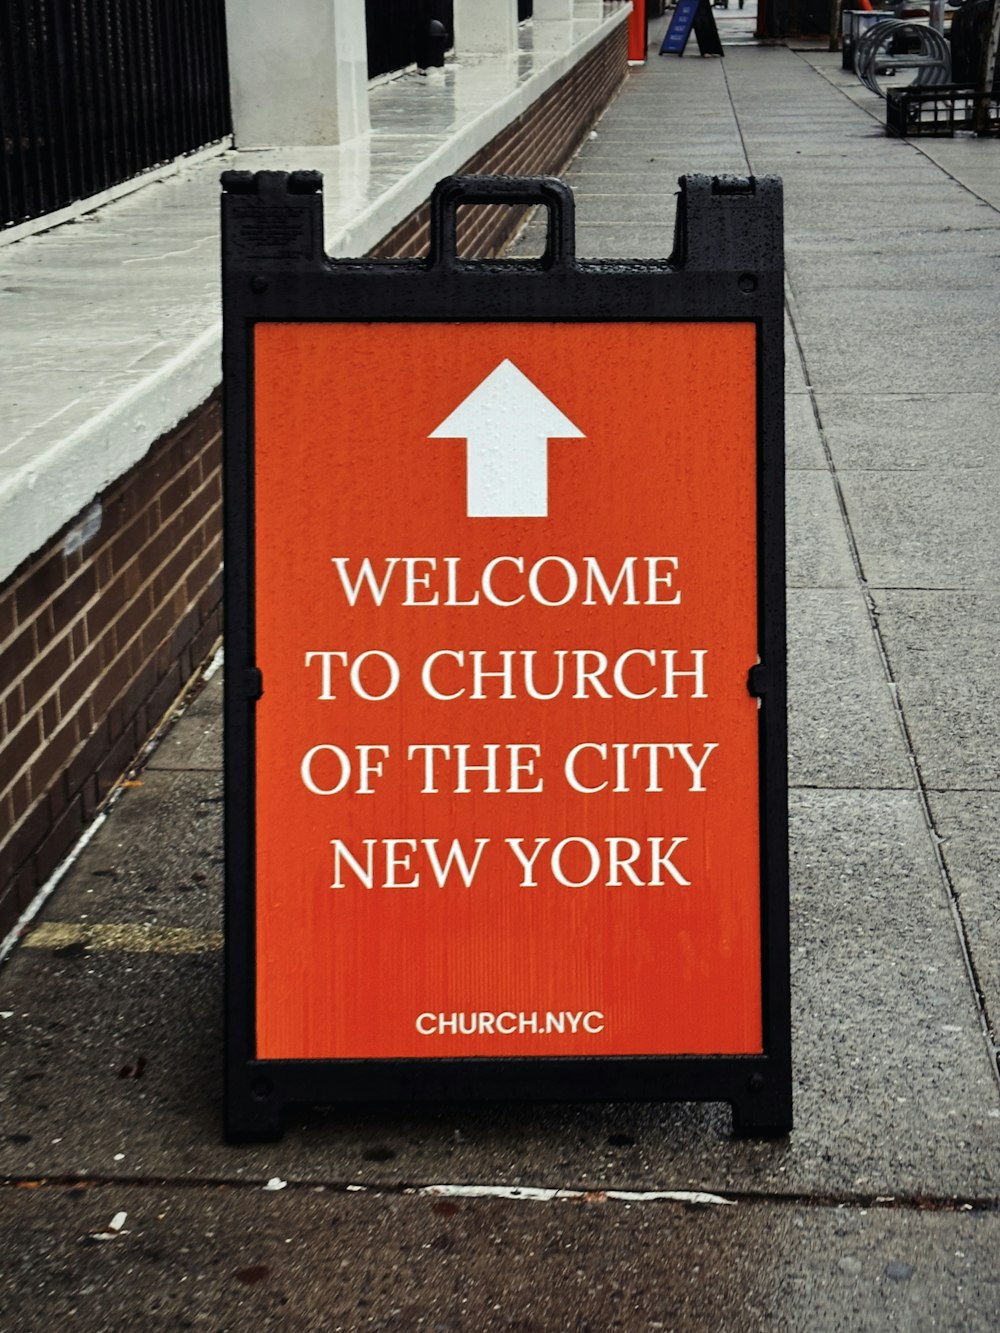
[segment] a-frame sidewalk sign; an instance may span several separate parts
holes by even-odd
[[[776,179],[682,177],[670,259],[578,261],[571,191],[555,179],[447,178],[433,192],[427,260],[330,260],[324,252],[322,179],[314,172],[225,175],[223,179],[225,443],[226,1129],[233,1140],[278,1136],[289,1104],[435,1099],[713,1100],[731,1103],[737,1133],[778,1135],[791,1127],[784,586],[782,186]],[[455,244],[460,205],[543,204],[549,218],[545,254],[534,261],[464,260]]]
[[[660,48],[659,55],[670,54],[682,56],[693,28],[700,54],[725,56],[715,19],[713,6],[710,0],[678,0]]]

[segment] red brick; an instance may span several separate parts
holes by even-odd
[[[4,721],[4,735],[9,734],[20,722],[24,715],[23,692],[20,682],[17,682],[7,695],[4,701],[3,711]]]
[[[60,719],[57,697],[51,697],[42,704],[41,714],[43,735],[48,737],[56,728]]]
[[[137,717],[140,731],[144,734],[148,734],[160,723],[170,707],[184,688],[186,681],[177,662],[161,680],[144,704]]]
[[[179,658],[184,649],[190,642],[197,630],[200,622],[197,605],[188,605],[183,613],[177,620],[167,642],[169,656],[173,658]]]
[[[86,779],[79,793],[83,808],[84,819],[87,824],[91,822],[99,810],[100,802],[99,788],[96,775],[92,775]]]
[[[46,802],[36,802],[21,820],[12,833],[0,846],[0,884],[7,883],[31,857],[43,840],[49,824],[49,818]]]
[[[189,609],[181,589],[164,606],[164,611],[167,617],[167,630],[156,646],[152,656],[158,676],[162,676],[172,668],[175,651],[175,635]]]
[[[25,767],[31,758],[39,748],[42,742],[40,719],[38,713],[27,716],[17,731],[6,734],[0,742],[0,772],[4,775],[5,783],[12,781]]]
[[[27,862],[13,878],[13,890],[19,910],[19,915],[23,913],[32,903],[41,885],[38,880],[33,863]]]
[[[48,645],[25,674],[22,683],[25,713],[32,711],[43,697],[47,695],[68,670],[71,664],[72,658],[69,635],[64,635]]]
[[[152,600],[150,589],[146,589],[125,607],[113,626],[115,647],[121,652],[139,633],[151,614]]]
[[[200,469],[193,459],[164,489],[159,496],[159,507],[161,516],[176,514],[189,498],[198,488],[200,481]]]
[[[138,671],[133,670],[131,679],[127,690],[111,711],[108,718],[109,735],[114,739],[134,720],[157,686],[159,677],[155,662],[149,661]]]
[[[201,592],[212,583],[220,568],[221,560],[221,551],[215,543],[198,558],[187,572],[185,586],[188,597],[191,601],[200,596]]]
[[[0,688],[6,683],[18,680],[35,656],[36,650],[35,629],[33,623],[29,625],[16,635],[0,653]]]
[[[216,570],[211,579],[206,585],[198,600],[199,613],[203,620],[217,614],[221,615],[222,603],[222,570],[216,564]]]
[[[109,532],[120,532],[150,509],[166,475],[162,459],[163,445],[158,445],[105,495],[105,521]]]
[[[71,579],[78,573],[85,563],[91,559],[93,552],[92,540],[86,544],[92,548],[86,553],[81,545],[71,552],[65,552],[65,542],[62,543],[61,550],[64,562],[66,580]]]
[[[83,788],[96,772],[103,756],[107,752],[109,745],[106,728],[101,728],[85,738],[81,738],[80,748],[76,751],[67,769],[65,776],[66,790],[71,796]]]
[[[70,671],[59,684],[58,693],[59,706],[63,715],[73,710],[81,698],[85,696],[100,671],[99,653],[94,645],[88,645],[83,651],[74,656],[74,663]]]
[[[159,485],[150,506],[159,518],[169,515],[183,502],[183,498],[197,482],[197,460],[204,444],[192,431],[184,431],[171,439],[161,448],[156,461],[156,468]]]
[[[14,591],[17,618],[22,625],[37,614],[39,610],[66,582],[66,568],[65,561],[60,548],[50,548],[42,554],[19,581]]]
[[[211,473],[207,480],[202,480],[198,488],[193,492],[184,508],[184,519],[190,530],[196,530],[208,516],[214,513],[218,508],[221,487],[218,473]]]
[[[175,586],[167,602],[171,607],[175,626],[186,613],[189,607],[189,603],[184,588],[182,581]]]
[[[221,510],[215,508],[207,517],[202,526],[202,530],[204,538],[204,549],[216,548],[221,563],[223,548],[223,536],[221,522]]]
[[[223,460],[221,460],[221,451],[212,453],[211,459],[205,458],[205,464],[211,463],[211,467],[205,467],[203,484],[207,486],[212,493],[213,499],[220,500],[223,495]]]
[[[139,747],[134,728],[130,725],[106,753],[96,773],[99,798],[103,801],[117,781],[130,766],[136,755]]]
[[[13,636],[16,623],[15,606],[15,597],[12,590],[8,593],[0,596],[0,645]]]
[[[109,580],[101,589],[101,594],[86,614],[86,630],[88,639],[91,643],[97,641],[128,599],[128,595],[125,590],[125,574]],[[128,567],[135,570],[135,589],[139,587],[138,564]]]
[[[183,524],[173,520],[168,524],[163,525],[149,542],[137,561],[141,579],[148,583],[157,570],[169,559],[177,547],[184,540],[185,534]]]
[[[35,857],[35,876],[39,886],[44,885],[61,864],[83,832],[84,824],[82,801],[78,797],[72,801],[56,823],[50,827]]]
[[[12,810],[12,825],[17,823],[27,811],[31,803],[30,790],[30,784],[26,774],[20,777],[11,790],[10,799]]]
[[[143,667],[144,661],[142,656],[140,640],[137,636],[128,646],[126,654],[129,662],[130,678],[134,681]]]
[[[121,529],[115,537],[110,546],[110,555],[112,568],[117,574],[127,567],[141,552],[149,540],[150,526],[148,511],[142,510],[139,515]]]
[[[101,672],[105,671],[112,665],[119,655],[119,650],[116,645],[113,626],[100,638],[92,641],[97,652]]]
[[[69,581],[52,601],[52,616],[54,633],[59,634],[72,622],[77,619],[83,607],[92,600],[97,591],[97,576],[96,565],[92,560],[81,568],[77,576]]]
[[[178,548],[174,554],[160,569],[153,580],[152,593],[154,604],[162,604],[179,585],[183,584],[189,566],[200,553],[200,545],[197,534],[192,534],[191,539]]]
[[[82,702],[80,706],[73,711],[71,719],[76,728],[77,739],[81,746],[86,744],[92,736],[104,729],[104,719],[100,719],[96,726],[91,712]]]
[[[151,658],[169,633],[174,617],[173,607],[169,604],[159,607],[143,628],[140,640],[142,654],[144,658]]]
[[[103,670],[92,691],[90,701],[95,718],[99,718],[109,713],[113,704],[125,693],[129,683],[129,665],[127,655],[122,654]]]
[[[33,797],[47,795],[53,786],[63,774],[77,746],[76,730],[71,721],[67,721],[53,737],[49,738],[44,746],[30,766],[29,775]]]
[[[216,644],[221,634],[221,609],[203,623],[190,644],[191,660],[191,667],[189,675],[200,668],[208,659],[213,652]]]
[[[6,937],[14,927],[20,916],[22,910],[19,906],[18,897],[18,884],[12,875],[6,883],[0,879],[0,938]]]

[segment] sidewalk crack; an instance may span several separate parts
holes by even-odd
[[[979,978],[957,892],[942,850],[943,839],[939,833],[931,810],[926,786],[879,621],[879,613],[872,588],[865,576],[861,556],[837,468],[825,430],[815,390],[809,380],[807,360],[799,332],[798,317],[793,300],[786,298],[786,316],[791,328],[828,470],[834,489],[854,568],[885,679],[890,688],[891,703],[902,738],[923,820],[939,876],[950,911],[967,978],[971,988],[993,1076],[1000,1087],[1000,1056],[984,990]]]

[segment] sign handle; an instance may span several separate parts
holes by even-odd
[[[544,270],[572,268],[575,258],[575,212],[572,192],[561,180],[547,177],[451,176],[439,181],[432,194],[430,204],[430,252],[428,262],[430,268],[454,270],[460,265],[457,253],[457,208],[466,204],[544,205],[548,212],[548,227],[545,251],[540,264]]]

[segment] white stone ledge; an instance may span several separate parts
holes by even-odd
[[[435,181],[459,168],[626,20],[631,4],[607,6],[596,0],[576,0],[574,19],[524,25],[518,55],[457,62],[425,78],[412,73],[371,90],[371,135],[338,148],[289,148],[226,154],[190,163],[69,222],[0,249],[0,505],[0,582],[74,519],[97,495],[143,458],[153,443],[203,402],[220,381],[219,249],[218,232],[219,173],[226,168],[323,171],[328,252],[341,257],[362,255],[428,197]]]

